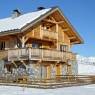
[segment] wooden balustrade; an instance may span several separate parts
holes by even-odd
[[[8,60],[10,61],[15,60],[13,61],[20,60],[28,60],[26,59],[31,60],[39,60],[54,61],[65,61],[69,59],[71,60],[75,60],[75,54],[74,54],[70,52],[62,52],[55,50],[40,49],[26,48],[22,48],[24,49],[16,49],[8,50]]]
[[[14,61],[15,60],[23,60],[27,58],[28,58],[29,54],[28,49],[27,49],[21,48],[23,49],[14,49],[8,50],[8,60]]]
[[[55,39],[57,39],[57,32],[50,31],[46,30],[41,30],[42,34],[42,38]]]

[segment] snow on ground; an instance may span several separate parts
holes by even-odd
[[[83,75],[95,75],[95,65],[83,64],[78,64],[78,74]]]
[[[0,86],[0,95],[95,95],[95,84],[91,85],[83,86],[69,87],[64,88],[50,89],[45,89],[31,88],[20,87],[6,86]]]
[[[79,74],[92,75],[90,74],[95,75],[95,57],[84,57],[86,56],[77,55],[77,59],[78,69],[78,74]]]

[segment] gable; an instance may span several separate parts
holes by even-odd
[[[57,10],[53,13],[51,15],[55,20],[56,18],[56,23],[57,23],[62,27],[63,31],[63,33],[64,31],[66,35],[67,34],[69,38],[71,43],[74,44],[78,44],[83,43],[83,40],[79,34],[72,25],[69,21],[64,15],[62,11],[59,9]]]

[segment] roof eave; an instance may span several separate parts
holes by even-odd
[[[20,29],[13,29],[15,30],[11,30],[0,32],[0,36],[4,36],[9,35],[20,33]]]

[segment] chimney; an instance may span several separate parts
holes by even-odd
[[[13,19],[20,16],[21,14],[21,13],[18,9],[14,9],[16,10],[13,10],[12,17]]]
[[[45,7],[38,7],[37,10],[41,10],[45,9]]]

